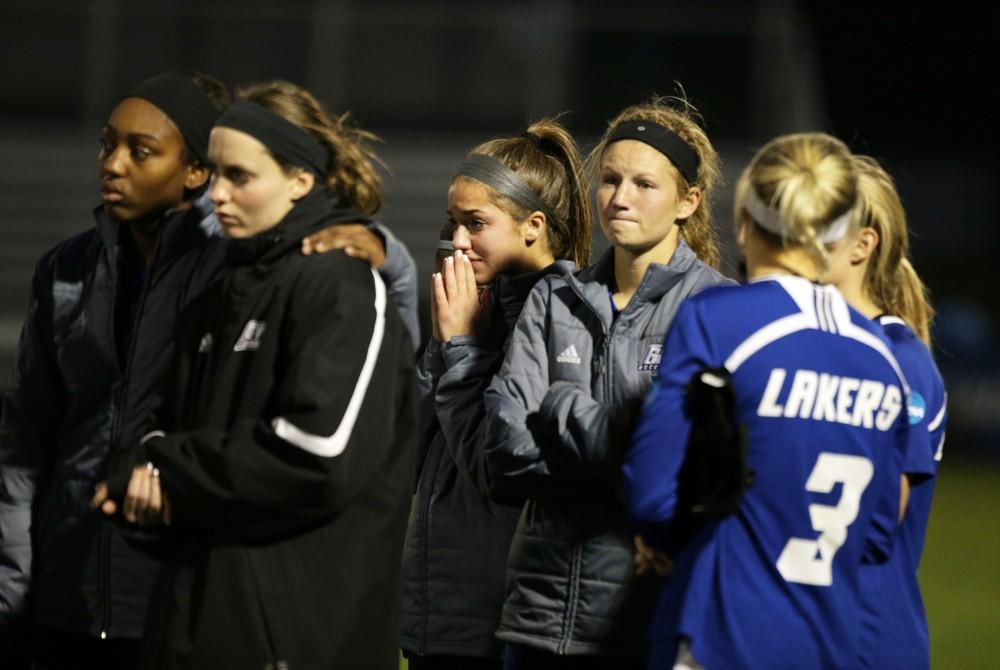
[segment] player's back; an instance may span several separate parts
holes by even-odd
[[[859,565],[863,560],[884,560],[889,552],[898,507],[900,460],[905,428],[905,386],[894,358],[874,323],[850,309],[835,288],[818,286],[798,277],[781,276],[758,281],[746,286],[712,289],[695,298],[674,327],[702,333],[706,348],[697,356],[704,365],[726,368],[732,376],[737,413],[747,429],[747,461],[755,476],[737,513],[703,529],[678,555],[676,568],[664,595],[661,615],[674,608],[677,618],[666,614],[663,629],[690,638],[693,657],[707,668],[851,667],[856,661]]]

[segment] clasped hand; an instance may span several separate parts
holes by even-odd
[[[486,291],[480,291],[476,283],[475,274],[469,257],[460,250],[456,250],[453,255],[446,258],[442,264],[441,271],[433,275],[432,282],[431,318],[434,338],[441,342],[448,342],[454,337],[468,335],[484,335],[489,329],[489,311]]]
[[[151,527],[161,525],[170,525],[172,516],[169,500],[162,489],[158,470],[151,462],[133,468],[125,497],[121,505],[122,516],[125,520],[143,527]],[[114,516],[119,510],[119,503],[110,498],[107,482],[101,482],[95,488],[95,492],[90,505],[92,509],[100,509],[105,515]]]

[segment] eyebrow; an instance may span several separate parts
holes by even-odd
[[[460,210],[459,214],[466,216],[471,216],[484,213],[482,210],[473,208],[474,209]],[[450,210],[446,210],[446,212],[449,216],[453,216]]]
[[[249,174],[254,174],[254,171],[242,164],[238,163],[219,163],[213,162],[214,169],[219,172],[230,172],[237,171]]]
[[[161,138],[150,134],[133,132],[125,135],[126,139],[133,140],[139,139],[156,143],[157,144],[161,144],[162,142]],[[102,134],[109,134],[119,135],[118,129],[109,124],[102,127]]]

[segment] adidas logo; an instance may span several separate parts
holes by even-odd
[[[556,361],[560,363],[565,363],[577,365],[581,364],[581,359],[574,345],[570,345],[558,355]]]

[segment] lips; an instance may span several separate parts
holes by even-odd
[[[109,204],[119,203],[124,200],[124,195],[119,191],[115,189],[104,187],[101,192],[102,201]]]
[[[231,215],[221,213],[217,211],[216,215],[219,221],[222,225],[233,226],[239,224],[239,220],[235,217]]]

